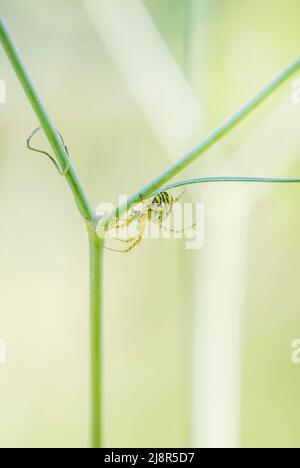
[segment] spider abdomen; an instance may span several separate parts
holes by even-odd
[[[152,203],[153,205],[158,206],[167,205],[171,205],[173,202],[173,197],[167,192],[160,192],[153,198]]]

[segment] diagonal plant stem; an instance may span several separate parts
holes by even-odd
[[[45,107],[28,73],[17,49],[2,18],[0,16],[0,40],[14,70],[34,111],[40,123],[43,128],[56,157],[60,167],[65,169],[69,164],[69,169],[66,174],[66,179],[70,186],[79,209],[82,216],[87,223],[93,221],[94,215],[93,211],[83,189],[80,184],[79,180],[71,161],[70,162],[65,148]]]
[[[99,448],[101,445],[101,386],[102,381],[101,376],[101,362],[102,358],[101,349],[101,334],[102,329],[101,325],[102,307],[102,269],[103,243],[95,234],[94,220],[95,216],[87,197],[80,183],[77,175],[63,143],[27,71],[4,22],[0,16],[0,41],[5,51],[31,105],[44,131],[56,157],[58,166],[63,169],[63,173],[71,189],[80,213],[88,228],[90,251],[91,328],[91,428],[92,448]]]
[[[140,201],[141,197],[146,198],[178,174],[223,137],[232,130],[240,123],[282,84],[298,70],[300,69],[300,57],[299,57],[268,84],[259,91],[257,95],[244,104],[241,108],[214,130],[197,146],[175,163],[168,168],[156,178],[130,197],[127,202],[117,207],[104,217],[98,220],[98,224],[97,229],[100,235],[103,231],[103,227],[109,227],[132,206]]]
[[[97,237],[95,232],[96,224],[95,214],[92,209],[65,148],[24,65],[9,33],[2,19],[0,17],[0,41],[12,65],[30,103],[46,135],[56,157],[59,167],[63,169],[64,174],[72,192],[81,215],[87,226],[89,235],[90,255],[91,312],[91,373],[92,445],[95,449],[101,446],[101,351],[102,341],[101,337],[102,287],[103,241]],[[245,104],[235,113],[212,132],[196,147],[181,159],[166,170],[155,179],[129,198],[128,202],[118,207],[105,217],[98,221],[98,227],[108,226],[132,206],[153,193],[184,169],[236,126],[295,72],[300,68],[300,57],[283,71],[254,97]],[[298,182],[298,179],[283,179],[235,177],[193,179],[188,181],[179,182],[166,186],[173,189],[177,186],[195,183],[214,182]]]

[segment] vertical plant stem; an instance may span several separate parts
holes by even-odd
[[[1,17],[0,18],[0,41],[23,89],[48,139],[60,168],[66,169],[65,178],[69,185],[81,215],[89,230],[90,262],[90,289],[91,311],[91,404],[92,448],[101,448],[102,440],[102,389],[101,385],[102,363],[102,301],[103,257],[104,241],[98,238],[94,230],[96,226],[95,214],[81,185],[72,163],[49,115],[26,69],[18,51]],[[139,191],[132,195],[127,202],[116,208],[98,223],[98,227],[111,224],[133,205],[139,202],[141,197],[145,198],[173,178],[234,128],[253,111],[300,67],[300,56],[297,60],[279,74],[255,96],[247,102],[236,112],[214,130],[197,146]]]
[[[90,319],[91,339],[91,422],[92,420],[91,429],[92,448],[100,448],[102,445],[102,359],[102,338],[103,334],[102,317],[102,303],[103,261],[104,241],[100,239],[94,232],[89,232],[90,261],[90,301],[91,315]]]
[[[89,230],[91,291],[91,423],[92,445],[95,449],[101,447],[101,419],[102,415],[101,406],[101,336],[102,288],[102,273],[103,241],[99,239],[93,230],[95,228],[94,221],[94,214],[86,194],[79,180],[72,163],[49,115],[25,66],[10,34],[2,18],[0,16],[0,41],[23,89],[40,123],[43,128],[61,169],[68,168],[65,178],[71,189],[80,213]]]

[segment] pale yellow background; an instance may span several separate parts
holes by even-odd
[[[0,54],[0,76],[7,82],[7,104],[0,107],[0,214],[0,338],[7,342],[7,365],[0,365],[0,447],[84,447],[88,445],[88,357],[89,335],[87,238],[68,188],[48,161],[26,150],[26,137],[38,123],[1,49]],[[182,447],[190,445],[190,340],[193,323],[192,308],[193,292],[198,280],[194,275],[193,264],[194,254],[185,250],[181,241],[147,241],[129,256],[106,253],[105,258],[105,440],[106,446],[147,446]],[[119,193],[131,193],[153,178],[169,164],[169,157],[151,128],[98,36],[80,1],[54,0],[2,0],[0,8],[49,111],[66,140],[71,156],[94,206],[103,201],[116,201]],[[279,186],[267,194],[251,213],[247,258],[246,318],[243,341],[240,439],[242,446],[300,446],[299,418],[300,410],[300,368],[291,364],[291,341],[300,337],[299,295],[300,241],[299,186]],[[199,139],[246,100],[282,68],[299,55],[300,32],[299,25],[300,5],[298,0],[212,0],[203,5],[193,49],[193,88],[204,110],[205,128],[199,132]],[[256,130],[261,122],[291,90],[291,81],[257,113],[185,173],[190,176],[214,175],[219,168]],[[180,67],[183,61],[183,48],[185,0],[146,0],[146,4],[164,40]],[[300,176],[299,150],[289,174],[264,174],[257,161],[248,175]],[[189,188],[200,201],[206,203],[215,187]],[[288,113],[279,124],[288,131],[290,123]],[[236,187],[236,199],[245,190],[257,190],[253,187]],[[264,158],[272,158],[272,154],[263,154],[263,138],[259,150]],[[226,186],[220,189],[220,196],[228,190]],[[208,202],[205,210],[215,210]]]

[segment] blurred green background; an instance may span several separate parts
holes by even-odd
[[[87,241],[85,232],[68,188],[48,161],[26,150],[26,138],[38,124],[2,50],[0,50],[0,76],[7,84],[7,104],[0,104],[0,200],[1,218],[0,241],[0,338],[7,343],[7,363],[0,366],[0,447],[87,447],[89,437],[89,338]],[[109,447],[181,447],[207,444],[195,435],[197,395],[192,391],[195,369],[190,363],[198,359],[192,341],[202,340],[193,333],[197,320],[211,311],[195,305],[196,290],[203,286],[219,294],[218,283],[208,279],[204,258],[210,247],[210,229],[207,225],[205,246],[200,252],[186,251],[181,241],[147,240],[128,256],[105,253],[105,445]],[[1,0],[1,11],[54,121],[63,134],[75,165],[94,206],[103,201],[117,202],[119,193],[130,194],[160,173],[173,159],[153,129],[111,53],[99,36],[86,4],[78,0]],[[238,431],[238,445],[245,447],[262,446],[300,447],[299,415],[300,367],[291,364],[291,342],[300,336],[299,296],[300,254],[299,186],[277,186],[259,196],[247,211],[247,236],[241,333],[239,414],[232,416]],[[299,54],[299,0],[257,0],[148,0],[143,2],[164,46],[185,78],[201,109],[204,124],[182,143],[188,149],[253,94]],[[295,129],[300,120],[300,107],[291,102],[291,80],[245,123],[185,172],[184,177],[221,174],[225,163],[239,175],[276,176],[297,176],[300,172],[300,137]],[[254,185],[189,188],[187,198],[205,203],[208,220],[216,212],[218,201],[232,195],[227,218],[235,217],[235,202],[260,190]],[[270,115],[275,115],[274,125],[262,127]],[[225,427],[234,423],[225,419],[216,424]],[[210,365],[210,354],[198,358]],[[242,161],[234,157],[242,146]],[[216,258],[214,268],[219,271],[223,267]],[[285,163],[284,173],[278,173],[282,159]],[[273,153],[279,148],[276,162],[273,167]],[[154,96],[158,81],[148,93]],[[284,111],[277,113],[282,101]],[[119,19],[126,25],[126,16]]]

